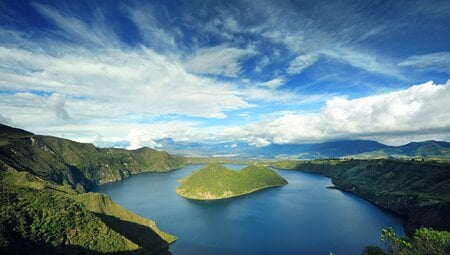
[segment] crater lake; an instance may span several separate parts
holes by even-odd
[[[178,237],[177,241],[170,245],[170,251],[175,255],[195,254],[199,255],[208,254],[222,255],[229,254],[245,255],[268,254],[287,254],[328,255],[331,251],[335,255],[361,254],[362,249],[368,245],[382,246],[380,236],[382,228],[393,227],[397,233],[404,235],[402,228],[403,219],[354,195],[327,187],[332,186],[331,180],[324,176],[296,171],[274,169],[290,183],[285,186],[266,189],[242,197],[213,201],[196,201],[183,198],[174,193],[179,184],[178,180],[203,167],[205,165],[188,165],[182,169],[166,173],[144,173],[132,176],[122,181],[101,186],[96,191],[108,194],[115,202],[139,215],[155,220],[159,228]],[[224,166],[237,170],[246,166],[227,164]]]

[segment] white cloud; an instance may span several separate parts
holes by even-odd
[[[140,128],[132,128],[129,133],[126,140],[130,141],[130,145],[126,148],[131,150],[140,148],[146,146],[146,147],[155,148],[161,147],[161,144],[158,143],[154,140],[164,138],[161,134],[154,134],[150,133],[148,129]]]
[[[131,112],[138,113],[161,114],[173,113],[185,115],[219,118],[225,117],[224,112],[236,109],[245,108],[251,106],[239,94],[241,93],[235,85],[197,76],[187,72],[179,62],[169,59],[146,48],[130,51],[115,49],[91,51],[74,47],[69,51],[63,48],[59,49],[59,56],[53,56],[37,51],[0,47],[0,62],[6,63],[7,67],[0,67],[0,87],[7,90],[26,91],[30,89],[54,92],[74,98],[85,98],[75,100],[79,106],[85,109],[93,105],[83,104],[84,100],[94,105],[88,112],[93,113],[97,109],[95,105],[99,105],[97,115],[104,115],[104,110],[118,108],[121,113]],[[58,107],[65,106],[70,111],[71,102],[60,102]],[[3,112],[14,116],[13,112]]]
[[[64,13],[51,6],[43,4],[33,3],[33,6],[45,17],[50,20],[65,33],[59,33],[67,38],[68,40],[79,41],[86,43],[93,43],[99,45],[110,45],[114,44],[118,41],[116,36],[112,31],[109,24],[105,21],[100,9],[96,9],[96,13],[93,13],[96,21],[89,24],[74,17],[70,12]]]
[[[450,81],[443,85],[437,85],[430,82],[386,94],[372,96],[349,100],[344,98],[338,97],[329,100],[319,113],[301,114],[295,114],[289,113],[277,118],[248,125],[244,127],[235,127],[224,130],[221,134],[226,137],[243,140],[256,145],[263,146],[264,144],[275,143],[279,144],[288,143],[311,142],[330,139],[357,138],[384,138],[394,135],[398,137],[411,135],[418,132],[422,134],[439,132],[450,133],[450,85]]]
[[[178,31],[169,31],[170,26],[165,26],[161,21],[157,19],[157,15],[159,11],[149,4],[141,4],[138,6],[130,7],[126,9],[131,16],[131,18],[138,28],[146,44],[158,49],[164,50],[168,48],[173,49],[177,46],[176,37],[180,32]],[[175,30],[175,28],[171,28]]]
[[[298,56],[292,61],[290,63],[288,68],[287,69],[287,73],[292,74],[298,74],[302,72],[303,70],[312,65],[318,60],[318,56],[314,54],[305,54],[307,55],[302,55]]]
[[[285,83],[285,79],[281,77],[278,77],[271,80],[265,82],[257,83],[258,86],[266,87],[271,89],[275,89],[280,87],[281,86]]]
[[[194,54],[188,58],[184,65],[187,70],[194,73],[203,74],[224,75],[222,76],[236,77],[240,72],[242,68],[241,64],[241,60],[256,53],[251,49],[243,49],[231,47],[224,45],[220,45],[213,47],[207,48],[203,48],[198,51]]]
[[[386,57],[381,58],[375,54],[370,53],[355,49],[346,47],[331,47],[320,51],[320,54],[335,59],[339,61],[344,62],[354,67],[362,69],[372,73],[376,73],[381,74],[387,76],[394,77],[402,80],[405,79],[404,75],[401,73],[391,60]]]
[[[441,72],[450,73],[450,52],[437,52],[433,53],[424,55],[418,55],[409,57],[403,61],[398,65],[402,66],[411,67],[421,71],[430,70],[439,71]]]

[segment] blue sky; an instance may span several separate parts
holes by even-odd
[[[390,144],[399,144],[430,139],[449,140],[450,132],[450,3],[445,1],[313,1],[0,1],[0,122],[36,132],[105,145],[123,145],[135,148],[142,146],[158,147],[157,139],[165,138],[180,140],[213,142],[224,141],[242,141],[257,146],[272,144],[315,142],[340,139],[371,139]]]

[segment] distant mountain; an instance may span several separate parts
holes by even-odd
[[[155,141],[162,146],[158,148],[171,153],[178,154],[183,156],[200,157],[230,157],[234,156],[243,157],[252,156],[246,152],[250,151],[255,148],[255,147],[243,142],[234,142],[212,143],[186,142],[188,141],[175,141],[170,138],[165,138]]]
[[[438,158],[450,158],[450,143],[437,141],[415,142],[400,146],[390,146],[379,143],[375,141],[365,140],[348,140],[319,143],[305,144],[273,144],[263,147],[255,147],[242,142],[235,143],[231,142],[225,143],[203,143],[177,142],[171,139],[162,139],[157,142],[162,146],[160,148],[171,153],[193,157],[223,157],[249,159],[310,159],[333,158],[347,157],[364,159],[387,158],[435,157]]]
[[[351,155],[349,157],[361,159],[391,158],[420,158],[424,157],[429,158],[450,158],[450,142],[436,141],[426,141],[424,142],[412,142],[402,146],[382,148],[382,149]]]
[[[292,158],[307,159],[330,158],[335,158],[345,156],[351,154],[357,154],[370,151],[373,151],[390,147],[374,141],[364,140],[355,140],[353,141],[339,141],[310,144],[283,144],[285,145],[272,144],[268,146],[254,149],[254,151],[258,156],[272,158]]]

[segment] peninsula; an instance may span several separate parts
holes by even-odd
[[[257,165],[251,165],[241,170],[237,171],[229,169],[220,164],[210,164],[199,170],[194,172],[189,176],[181,180],[182,184],[178,187],[176,189],[177,194],[185,198],[197,200],[214,200],[235,197],[251,193],[265,188],[286,185],[287,181],[281,177],[274,171],[266,167]]]

